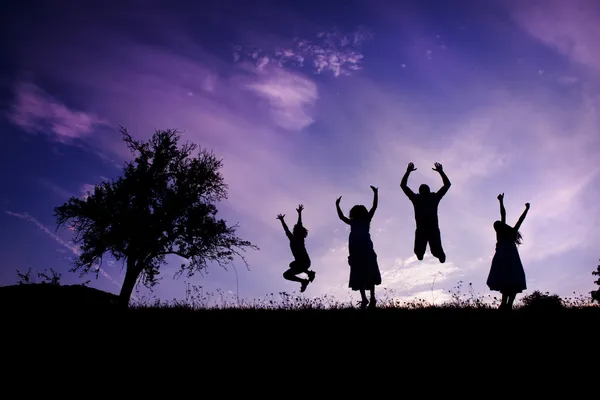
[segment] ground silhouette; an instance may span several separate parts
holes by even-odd
[[[511,313],[505,313],[497,309],[496,299],[479,295],[463,293],[460,282],[451,292],[451,299],[443,303],[434,305],[426,299],[417,299],[409,301],[399,301],[393,291],[386,290],[380,295],[378,308],[365,310],[351,302],[338,301],[327,295],[310,299],[297,294],[280,293],[278,297],[272,294],[260,299],[241,300],[225,298],[216,293],[207,293],[197,286],[190,286],[185,299],[168,301],[154,298],[145,298],[138,294],[139,299],[134,301],[125,312],[149,315],[188,315],[231,314],[252,316],[257,314],[270,315],[274,318],[284,318],[302,314],[308,318],[319,315],[340,316],[375,315],[385,319],[392,318],[441,319],[470,318],[497,319],[512,315],[518,316],[539,314],[559,316],[571,314],[600,316],[600,304],[594,303],[590,297],[580,296],[572,298],[562,298],[558,295],[536,291],[523,297]],[[92,311],[96,309],[109,310],[119,313],[124,312],[118,305],[118,295],[83,285],[66,285],[42,283],[32,283],[0,287],[0,308],[4,311],[16,311],[23,313],[48,310],[63,311]]]
[[[13,311],[17,310],[21,312],[32,311],[44,311],[49,310],[60,311],[79,310],[90,311],[96,309],[108,309],[117,307],[118,296],[108,292],[82,285],[63,285],[43,283],[34,283],[36,284],[14,285],[0,287],[0,309],[7,311]]]

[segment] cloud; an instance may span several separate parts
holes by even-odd
[[[446,291],[442,289],[438,289],[434,290],[418,292],[408,296],[397,296],[391,297],[396,301],[402,303],[411,303],[415,302],[424,301],[428,304],[435,305],[440,305],[449,302],[452,298],[451,294]]]
[[[573,76],[560,76],[557,80],[559,81],[558,82],[564,85],[571,85],[575,84],[579,82],[579,80],[577,77]]]
[[[517,5],[513,2],[509,3],[513,17],[526,31],[546,45],[554,49],[559,53],[600,73],[600,59],[596,38],[600,36],[600,26],[596,23],[600,17],[600,9],[597,2],[593,0],[581,0],[574,2],[556,0],[539,2],[521,2]]]
[[[82,197],[85,201],[89,196],[89,195],[94,193],[95,187],[95,185],[93,184],[89,184],[85,183],[87,184],[83,184],[80,190],[82,194]]]
[[[8,116],[13,123],[28,132],[52,133],[57,141],[65,141],[75,139],[91,134],[97,125],[103,124],[103,121],[93,114],[80,111],[74,111],[50,96],[35,85],[30,83],[20,83],[15,86],[15,101],[11,111]]]
[[[71,192],[54,183],[50,181],[45,179],[41,179],[40,181],[41,185],[49,189],[54,193],[64,199],[68,199],[72,196]]]
[[[276,124],[283,129],[294,130],[300,130],[308,126],[314,121],[310,113],[310,107],[312,107],[318,98],[317,88],[316,84],[312,81],[299,75],[290,73],[280,69],[275,69],[272,73],[261,76],[259,81],[247,84],[246,88],[254,92],[267,101],[270,107],[270,112]]]
[[[269,51],[253,45],[234,45],[234,63],[251,59],[259,70],[263,68],[270,63],[280,66],[288,65],[302,67],[309,63],[314,73],[319,74],[329,71],[336,77],[350,74],[361,69],[362,60],[364,56],[359,49],[364,43],[373,38],[373,33],[362,26],[353,32],[343,33],[337,30],[319,32],[313,40],[295,38],[289,46],[281,47],[275,47]]]
[[[22,219],[31,222],[44,232],[51,237],[60,244],[70,251],[76,256],[80,256],[81,252],[79,248],[66,242],[32,216],[26,213],[16,213],[8,210],[4,212],[8,215]],[[122,285],[115,281],[105,270],[98,266],[95,266],[102,276],[103,276],[114,284],[120,287]]]
[[[429,286],[436,282],[440,283],[448,279],[454,273],[460,270],[451,262],[441,264],[439,261],[428,254],[423,261],[419,261],[414,254],[405,260],[397,259],[393,269],[389,269],[383,273],[382,278],[386,281],[386,286],[391,287],[402,292],[413,291],[423,286]]]

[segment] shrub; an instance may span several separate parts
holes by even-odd
[[[562,308],[564,307],[564,303],[560,296],[554,294],[550,295],[549,292],[543,293],[537,290],[532,293],[522,298],[521,301],[523,304],[523,308],[545,309],[552,310]]]

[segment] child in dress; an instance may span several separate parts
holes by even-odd
[[[490,271],[487,280],[487,284],[490,290],[499,291],[502,295],[502,300],[499,309],[512,309],[513,303],[517,294],[527,289],[526,278],[524,270],[517,247],[521,244],[522,238],[519,229],[525,218],[530,207],[529,203],[525,204],[525,209],[514,227],[509,226],[506,222],[506,212],[503,201],[504,193],[497,196],[500,203],[501,221],[494,221],[494,228],[496,232],[497,241],[495,254],[492,261]]]
[[[364,205],[356,205],[350,211],[349,218],[345,217],[340,207],[341,195],[336,201],[336,207],[339,218],[351,227],[349,238],[349,254],[348,261],[350,269],[349,287],[353,290],[359,290],[361,295],[361,308],[365,309],[369,304],[369,308],[375,308],[376,303],[375,294],[375,286],[381,284],[381,276],[377,261],[377,257],[370,234],[370,224],[378,204],[378,188],[371,186],[374,194],[373,205],[369,211]],[[367,299],[366,290],[370,290],[370,301]]]

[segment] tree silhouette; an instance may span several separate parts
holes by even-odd
[[[597,290],[591,291],[591,293],[592,301],[596,301],[596,302],[600,303],[600,288]],[[593,275],[598,276],[600,277],[600,266],[599,264],[597,267],[597,270],[592,272]],[[597,280],[593,282],[597,285],[600,286],[600,278]]]
[[[164,264],[166,255],[175,254],[188,260],[188,264],[182,263],[179,275],[186,271],[188,276],[207,268],[209,262],[214,262],[223,267],[232,262],[235,255],[239,256],[248,268],[248,264],[241,253],[248,247],[258,249],[254,244],[235,236],[237,225],[227,226],[225,221],[216,217],[217,209],[214,203],[227,198],[227,187],[219,170],[223,163],[205,149],[199,149],[195,158],[191,155],[199,146],[187,143],[178,148],[179,134],[174,130],[155,131],[151,139],[146,142],[134,140],[125,128],[121,128],[124,140],[135,157],[133,161],[125,164],[123,177],[96,185],[94,191],[84,201],[73,196],[63,205],[54,209],[54,215],[57,219],[58,228],[67,224],[74,232],[74,243],[79,244],[82,252],[75,262],[71,272],[79,271],[81,276],[95,270],[97,277],[104,254],[109,253],[118,261],[122,260],[126,273],[119,297],[121,307],[128,307],[131,294],[139,277],[145,286],[152,287],[157,283],[160,266]]]

